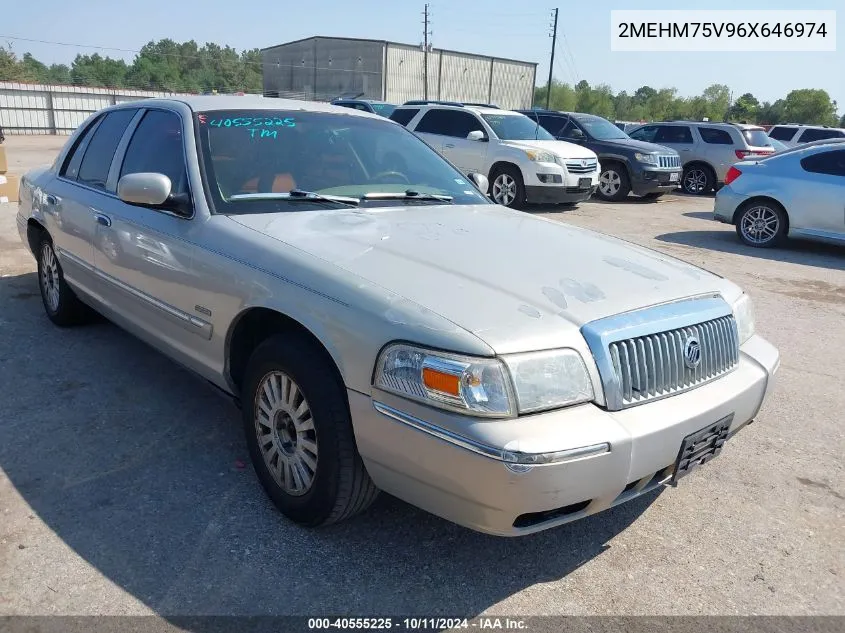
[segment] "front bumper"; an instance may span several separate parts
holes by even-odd
[[[590,198],[597,189],[597,185],[594,184],[589,187],[567,186],[558,185],[556,186],[526,186],[526,202],[536,204],[553,204],[582,202]]]
[[[733,413],[731,435],[753,420],[772,387],[779,360],[777,349],[757,335],[742,346],[739,365],[728,375],[691,391],[621,411],[609,412],[590,404],[504,421],[479,420],[437,410],[374,389],[373,397],[349,390],[349,400],[358,448],[371,477],[378,488],[439,516],[478,531],[505,536],[515,536],[540,531],[602,511],[654,489],[667,481],[684,437]],[[527,467],[510,463],[508,454],[571,451],[552,464]]]
[[[635,195],[644,195],[649,193],[664,192],[675,190],[680,186],[682,169],[670,170],[650,170],[646,168],[634,172],[631,184],[632,190]],[[670,180],[672,174],[676,174],[674,181]]]

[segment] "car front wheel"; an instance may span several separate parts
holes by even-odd
[[[524,205],[525,199],[525,190],[522,177],[518,169],[511,167],[498,168],[490,177],[491,198],[498,204],[512,208],[520,208]]]
[[[596,192],[599,198],[606,201],[620,201],[625,199],[628,195],[631,189],[628,176],[624,168],[616,164],[610,164],[599,174],[599,184]]]
[[[785,212],[780,206],[770,202],[753,202],[745,207],[740,213],[736,223],[736,231],[741,241],[749,246],[765,248],[772,247],[782,243],[786,236],[788,220]]]
[[[243,396],[243,422],[252,464],[265,491],[280,511],[294,522],[311,527],[334,523],[348,518],[366,509],[379,493],[370,479],[356,447],[345,389],[322,349],[299,336],[277,335],[261,343],[253,353],[247,367]]]
[[[685,193],[692,195],[705,195],[715,188],[715,178],[712,172],[708,167],[699,164],[695,164],[685,168],[682,177],[682,188]]]

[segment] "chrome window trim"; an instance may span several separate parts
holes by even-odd
[[[630,405],[623,404],[622,387],[614,369],[609,351],[609,343],[691,326],[722,317],[733,316],[732,307],[719,295],[706,295],[639,309],[590,322],[581,327],[581,332],[589,347],[598,369],[607,409],[613,411],[652,402],[696,388],[723,376],[732,370],[686,388]]]
[[[373,406],[376,411],[391,419],[461,448],[506,464],[514,464],[533,465],[537,466],[559,464],[579,459],[601,455],[611,452],[611,444],[603,443],[558,451],[550,451],[542,453],[529,453],[518,451],[511,451],[481,443],[461,436],[448,430],[396,409],[373,399]],[[555,456],[554,461],[537,462],[538,457],[550,454]]]

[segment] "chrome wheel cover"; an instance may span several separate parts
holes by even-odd
[[[749,242],[755,244],[765,244],[774,239],[777,234],[780,227],[780,219],[777,213],[769,207],[765,206],[755,206],[744,212],[740,220],[740,228],[743,238]]]
[[[611,169],[608,169],[601,173],[599,179],[599,190],[601,194],[606,196],[611,197],[617,194],[621,187],[621,178],[619,173]]]
[[[508,174],[502,173],[497,176],[494,180],[492,188],[492,193],[494,201],[505,206],[510,206],[515,200],[517,193],[517,187],[515,179]]]
[[[703,169],[695,168],[690,170],[685,174],[683,186],[687,192],[696,193],[700,193],[704,192],[707,184],[707,174]]]
[[[41,255],[41,282],[43,295],[46,303],[50,311],[54,313],[58,311],[60,303],[60,281],[58,269],[58,263],[51,244],[44,244]]]
[[[266,374],[259,383],[255,396],[254,410],[256,439],[265,464],[276,482],[288,495],[297,496],[305,495],[313,486],[318,464],[318,450],[316,434],[310,407],[297,383],[283,371],[273,371]]]

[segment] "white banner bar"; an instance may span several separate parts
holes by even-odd
[[[737,52],[791,51],[796,52],[825,52],[836,51],[836,11],[832,10],[612,10],[611,15],[611,51],[687,52],[692,51]]]

